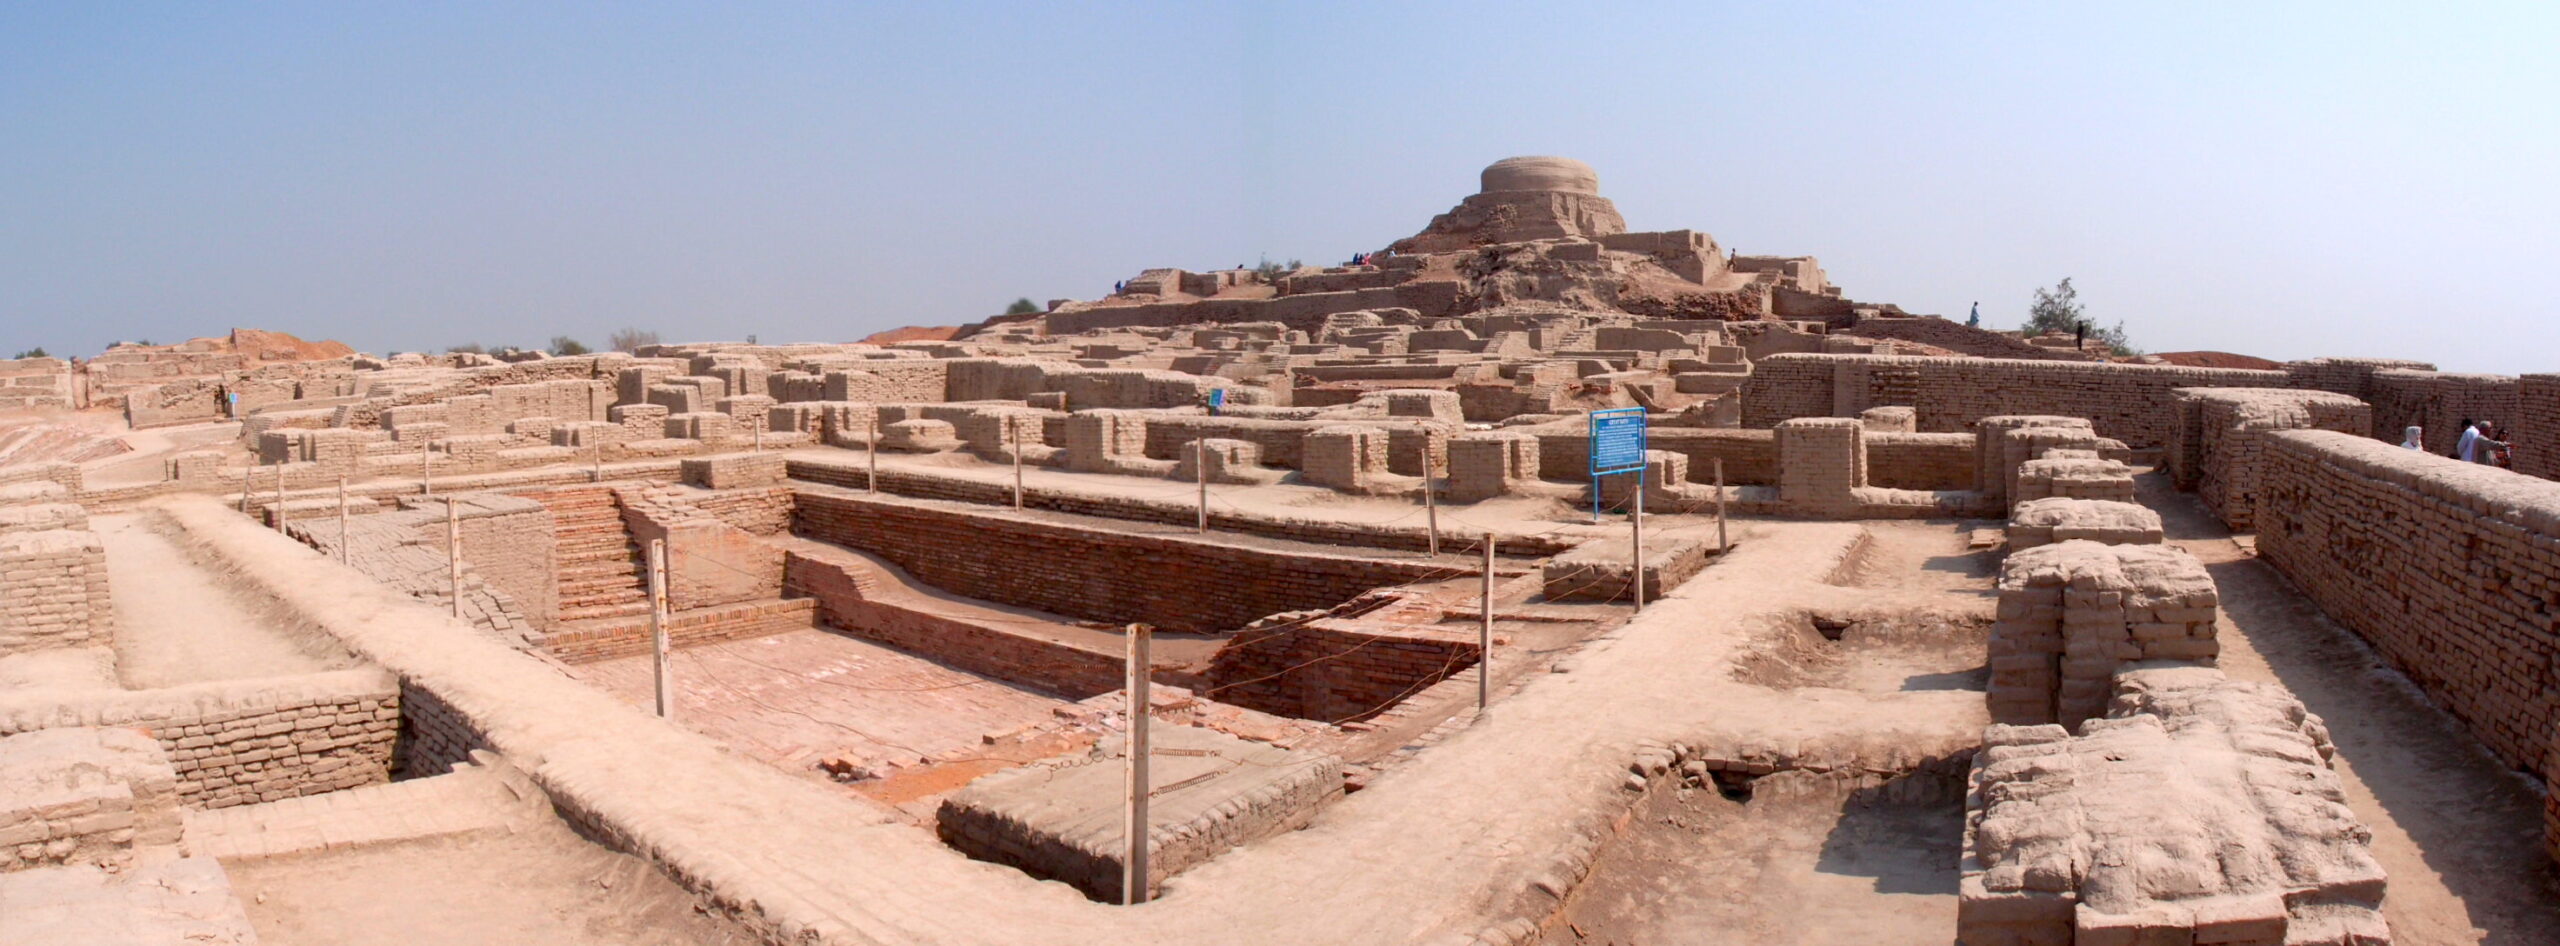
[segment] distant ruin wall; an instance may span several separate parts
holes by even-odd
[[[2388,431],[2391,443],[2398,443],[2405,426],[2422,426],[2427,453],[2447,457],[2456,447],[2464,419],[2489,420],[2505,428],[2519,423],[2519,379],[2490,374],[2459,374],[2389,368],[2372,373],[2369,400],[2373,407],[2373,423],[2377,437]],[[2546,451],[2548,444],[2532,444]]]
[[[2029,360],[1851,355],[1789,354],[1760,359],[1743,389],[1743,425],[1763,429],[1796,417],[1853,416],[1870,407],[1901,404],[1915,407],[1917,428],[1925,432],[1967,431],[1981,417],[2008,414],[2046,414],[2090,418],[2099,435],[2120,440],[2137,449],[2164,445],[2174,415],[2172,390],[2183,387],[2283,387],[2285,372]]]
[[[2560,589],[2560,485],[2337,432],[2298,430],[2264,434],[2257,516],[2259,555],[2303,589],[2332,619],[2356,632],[2511,767],[2540,773],[2560,722],[2560,629],[2555,629],[2554,589]]]
[[[1913,490],[1959,490],[1975,488],[1975,437],[1967,433],[1894,434],[1872,433],[1865,435],[1868,462],[1867,485]],[[1722,460],[1726,485],[1776,485],[1779,467],[1777,447],[1772,430],[1683,428],[1662,427],[1648,430],[1647,449],[1681,454],[1688,458],[1688,476],[1692,482],[1713,483],[1715,461]],[[1538,437],[1540,477],[1551,481],[1576,482],[1587,477],[1589,440],[1587,426],[1578,419],[1569,423],[1525,429]]]
[[[1280,551],[1017,519],[946,504],[874,498],[813,487],[799,493],[793,533],[874,554],[901,567],[921,581],[966,596],[1096,620],[1145,623],[1176,631],[1216,631],[1234,628],[1280,611],[1330,608],[1373,588],[1420,579],[1441,570],[1429,564]]]
[[[2560,374],[2527,374],[2518,378],[2518,406],[2512,441],[2518,445],[2513,452],[2515,471],[2548,479],[2560,479]],[[2385,432],[2377,429],[2376,437],[2383,437]]]

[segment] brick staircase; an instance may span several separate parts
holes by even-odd
[[[622,520],[620,507],[608,487],[556,489],[532,495],[553,513],[557,543],[555,557],[559,600],[556,620],[560,623],[628,617],[647,613],[646,583],[641,571],[641,549],[633,542]]]

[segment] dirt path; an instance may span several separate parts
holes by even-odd
[[[92,526],[105,547],[116,625],[114,640],[118,674],[127,688],[144,689],[198,682],[313,672],[353,665],[348,660],[317,657],[278,616],[262,614],[234,593],[220,576],[195,564],[151,511],[93,517]]]
[[[2541,800],[2523,779],[2508,771],[2400,675],[2386,668],[2360,638],[2331,622],[2269,565],[2242,549],[2192,494],[2174,493],[2161,475],[2141,476],[2141,500],[2161,513],[2169,541],[2203,559],[2220,589],[2224,605],[2221,666],[2235,679],[2281,682],[2325,721],[2339,752],[2334,763],[2352,807],[2374,833],[2373,852],[2390,876],[2385,913],[2400,946],[2455,944],[2518,946],[2560,943],[2560,900],[2542,844]]]

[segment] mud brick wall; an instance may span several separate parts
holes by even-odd
[[[18,465],[0,468],[0,486],[41,481],[48,481],[58,484],[71,494],[76,495],[83,489],[84,478],[80,467],[72,463],[56,461],[45,463]]]
[[[1795,417],[1853,416],[1874,406],[1909,405],[1916,409],[1918,430],[1929,432],[1965,431],[1979,418],[2005,414],[2047,414],[2090,418],[2099,434],[2141,449],[2165,444],[2175,388],[2190,387],[2284,387],[2284,372],[2058,361],[1858,355],[1782,354],[1759,360],[1743,389],[1743,424],[1762,429]]]
[[[1690,476],[1697,482],[1713,482],[1715,460],[1722,459],[1727,485],[1775,485],[1778,477],[1778,452],[1772,431],[1677,428],[1655,428],[1647,431],[1647,450],[1677,453],[1688,456]],[[1587,482],[1589,466],[1588,422],[1577,416],[1569,422],[1508,429],[1529,432],[1539,439],[1539,467],[1542,477],[1551,481]]]
[[[679,648],[726,641],[768,636],[813,628],[819,603],[808,598],[760,601],[700,609],[671,614],[667,627],[671,647]],[[542,648],[565,663],[576,664],[651,653],[653,640],[646,615],[607,624],[589,624],[544,635]]]
[[[950,504],[871,498],[855,494],[811,489],[800,492],[792,526],[794,534],[868,552],[898,565],[923,582],[970,597],[1114,623],[1141,622],[1176,631],[1222,631],[1280,611],[1330,608],[1369,589],[1416,580],[1441,570],[1429,564],[1255,548],[1173,536],[1135,535],[1072,524],[1017,519]]]
[[[135,847],[175,847],[184,833],[176,776],[165,753],[151,737],[127,728],[64,728],[0,737],[0,872],[44,865],[74,863],[121,870],[131,865]]]
[[[2185,552],[2162,545],[2108,545],[2076,539],[2015,552],[2004,561],[1998,581],[1998,610],[1989,641],[1991,678],[1986,695],[1994,722],[2015,725],[2060,724],[2074,730],[2105,711],[2116,672],[2139,660],[2212,661],[2217,655],[2218,591],[2201,562]]]
[[[2106,718],[2092,720],[2077,738],[2051,725],[1988,727],[1968,783],[1956,940],[1969,944],[2177,944],[2387,943],[2391,937],[2380,911],[2387,877],[2368,849],[2372,834],[2348,807],[2342,785],[2328,765],[2334,751],[2322,722],[2276,685],[2227,681],[2217,669],[2144,668],[2120,676]]]
[[[2266,434],[2257,519],[2259,555],[2293,581],[2334,620],[2357,633],[2510,766],[2529,772],[2544,772],[2560,716],[2560,484],[2408,450],[2378,441],[2328,431],[2283,431]]]
[[[1232,514],[1213,505],[1211,523],[1213,530],[1338,545],[1419,551],[1428,546],[1425,530],[1400,524],[1373,524],[1305,519],[1270,519]],[[1197,520],[1196,499],[1185,498],[1166,500],[1032,488],[1025,493],[1028,508],[1135,521],[1191,526]],[[883,469],[879,477],[882,494],[946,500],[989,506],[1010,506],[1010,483],[983,482]],[[865,485],[864,460],[856,457],[845,460],[790,460],[793,480],[859,492]],[[1548,535],[1528,534],[1503,538],[1500,554],[1524,556],[1556,554],[1578,543]]]
[[[47,357],[38,357],[0,361],[0,409],[39,407],[75,407],[74,398],[75,385],[70,365],[63,360]]]
[[[58,529],[0,534],[0,654],[106,643],[114,631],[103,546],[95,533],[83,530]]]
[[[2331,392],[2369,401],[2372,396],[2372,377],[2377,370],[2396,369],[2433,372],[2437,367],[2430,363],[2396,359],[2321,357],[2286,363],[2284,368],[2287,378],[2286,387]],[[2393,430],[2391,439],[2397,443],[2399,431]]]
[[[1976,437],[1962,433],[1907,433],[1869,432],[1865,437],[1868,485],[1886,488],[1921,490],[1962,490],[1974,488]]]
[[[1477,662],[1480,652],[1472,632],[1452,633],[1417,627],[1395,628],[1322,620],[1242,633],[1214,656],[1200,696],[1273,714],[1336,723],[1368,718]]]
[[[1059,642],[875,600],[861,578],[841,564],[794,552],[786,561],[786,583],[793,593],[814,598],[818,619],[828,626],[968,671],[1080,700],[1121,688],[1124,682],[1125,656],[1094,652]]]
[[[783,551],[754,534],[690,507],[684,489],[663,487],[648,489],[615,488],[615,495],[632,541],[645,550],[654,542],[663,542],[667,559],[667,594],[672,610],[689,610],[781,596],[783,585]]]
[[[2332,392],[2252,389],[2183,389],[2178,392],[2177,425],[2172,430],[2171,444],[2164,450],[2175,481],[2184,489],[2191,485],[2205,505],[2234,530],[2245,531],[2252,528],[2263,432],[2279,429],[2325,429],[2369,437],[2373,428],[2371,407],[2352,397]]]
[[[403,677],[398,684],[398,727],[391,764],[392,770],[405,779],[445,774],[459,764],[469,761],[472,750],[495,750],[486,733],[463,714],[432,692]]]
[[[2399,443],[2404,426],[2423,426],[2427,452],[2440,456],[2450,455],[2458,442],[2463,418],[2492,421],[2505,428],[2519,421],[2519,379],[2500,375],[2447,373],[2388,368],[2373,373],[2368,401],[2372,404],[2374,433],[2378,436],[2388,430],[2390,443]]]
[[[393,677],[377,669],[355,669],[283,677],[213,682],[150,690],[67,694],[0,695],[0,735],[69,726],[121,726],[142,728],[155,737],[178,773],[180,797],[191,807],[212,808],[269,801],[387,781],[400,719],[400,695]]]
[[[2527,374],[2518,378],[2518,407],[2511,437],[2506,437],[2513,445],[2513,469],[2517,472],[2549,479],[2560,479],[2560,374]],[[2377,439],[2385,433],[2376,429]],[[2390,439],[2398,440],[2396,429]]]
[[[949,362],[941,359],[875,359],[862,362],[859,367],[846,371],[831,371],[824,374],[824,400],[874,402],[937,402],[947,400]]]
[[[733,453],[712,456],[685,458],[680,463],[683,481],[687,485],[710,489],[726,489],[771,486],[785,478],[785,461],[780,453]]]
[[[547,508],[534,500],[492,493],[469,493],[460,510],[461,555],[468,568],[514,600],[523,616],[537,628],[549,627],[557,610],[558,590],[554,575],[556,548],[553,520]],[[430,521],[426,526],[435,545],[441,546],[444,537],[442,521]]]

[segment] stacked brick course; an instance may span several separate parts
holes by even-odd
[[[2218,592],[2201,562],[2183,551],[2159,545],[2109,545],[2076,539],[2015,552],[2004,561],[1998,583],[1999,604],[1989,643],[1991,678],[1987,695],[1994,722],[2022,725],[2057,723],[2073,728],[2104,711],[2116,672],[2133,662],[2144,660],[2211,661],[2217,654]]]
[[[795,534],[864,551],[891,561],[926,583],[972,597],[1116,623],[1143,622],[1171,630],[1212,631],[1234,628],[1271,613],[1332,606],[1370,589],[1414,580],[1441,571],[1430,563],[1289,551],[1173,536],[1131,534],[1092,526],[1021,519],[948,503],[876,498],[821,488],[800,490],[792,527]]]
[[[109,596],[104,548],[96,534],[83,530],[54,529],[0,534],[0,654],[58,647],[87,646],[106,642],[113,632],[113,613]]]
[[[155,737],[177,770],[179,796],[190,806],[208,808],[275,800],[387,780],[401,713],[395,679],[378,670],[345,670],[286,677],[201,683],[153,690],[0,695],[0,735],[71,726],[139,726]]]
[[[2111,706],[2077,738],[2056,726],[1990,726],[1970,777],[1956,939],[1972,946],[2187,943],[2226,946],[2382,946],[2392,939],[2380,911],[2387,879],[2369,849],[2371,833],[2347,806],[2324,725],[2279,687],[2224,680],[2218,670],[2187,667],[2136,670],[2119,678]]]
[[[2512,437],[2506,437],[2513,445],[2513,468],[2516,472],[2548,479],[2560,479],[2560,374],[2526,374],[2518,378],[2518,409],[2512,425]],[[2377,429],[2377,437],[2385,433]]]
[[[2376,435],[2388,431],[2391,443],[2397,443],[2405,426],[2423,426],[2426,451],[2441,456],[2452,453],[2462,432],[2462,419],[2490,420],[2504,427],[2517,423],[2519,404],[2518,379],[2501,375],[2448,373],[2403,369],[2384,369],[2373,372],[2368,400],[2373,407],[2372,422]]]
[[[2130,502],[2051,497],[2019,503],[2012,511],[2006,534],[2012,553],[2052,543],[2080,539],[2106,544],[2156,545],[2162,542],[2164,535],[2161,519],[2153,510]]]
[[[2171,441],[2164,450],[2171,478],[2181,489],[2193,488],[2209,509],[2234,530],[2249,530],[2253,521],[2263,431],[2282,429],[2324,429],[2364,436],[2372,435],[2372,410],[2363,402],[2346,395],[2322,391],[2247,389],[2182,389],[2177,392],[2179,423],[2171,428]]]
[[[1278,715],[1338,724],[1368,718],[1446,678],[1474,666],[1480,653],[1473,630],[1453,631],[1424,626],[1321,619],[1240,633],[1213,657],[1201,695],[1223,702]]]
[[[1913,406],[1918,431],[1967,431],[1978,419],[2001,414],[2046,414],[2089,418],[2097,433],[2142,449],[2166,443],[2173,389],[2188,387],[2280,387],[2286,384],[2284,372],[2055,361],[1862,355],[1782,354],[1759,359],[1743,392],[1743,424],[1760,429],[1796,417],[1850,416],[1877,405]]]
[[[2361,636],[2508,765],[2531,773],[2550,770],[2555,726],[2560,726],[2560,594],[2560,484],[2404,449],[2380,441],[2325,431],[2282,431],[2266,434],[2257,519],[2259,552],[2335,620]]]
[[[69,727],[0,737],[0,871],[59,864],[86,864],[117,870],[132,865],[136,846],[174,848],[183,833],[177,776],[161,747],[148,736],[131,729]]]

